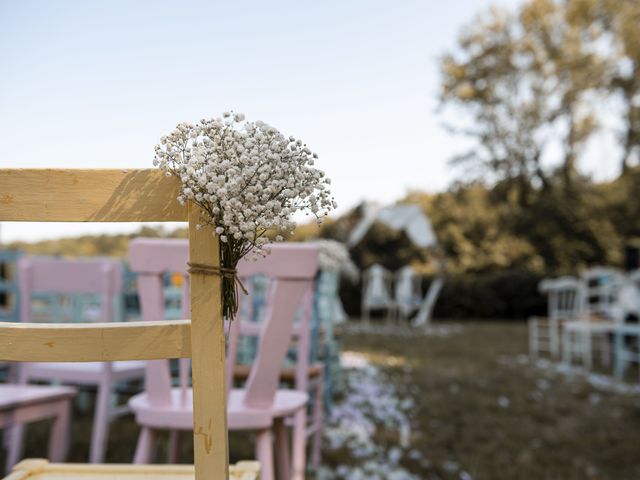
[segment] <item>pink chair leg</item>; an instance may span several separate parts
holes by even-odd
[[[293,480],[305,480],[306,456],[306,407],[295,414],[294,418],[293,431],[292,460],[293,470],[291,478]]]
[[[169,434],[168,455],[168,461],[170,464],[174,464],[178,463],[180,448],[180,440],[181,432],[177,430],[171,430]]]
[[[103,381],[98,385],[96,407],[94,417],[90,450],[90,463],[102,463],[104,459],[109,422],[109,405],[111,393],[111,381]]]
[[[313,426],[311,460],[312,469],[316,470],[319,468],[321,460],[321,447],[323,428],[323,422],[324,406],[323,402],[324,392],[324,380],[320,376],[315,387],[315,392],[313,406]]]
[[[289,445],[287,429],[284,423],[284,418],[277,418],[274,422],[275,446],[276,466],[277,476],[278,480],[290,480],[290,465]]]
[[[257,432],[256,437],[256,459],[260,462],[261,472],[260,480],[274,480],[273,450],[272,445],[271,432],[270,428]]]
[[[4,441],[8,440],[8,449],[6,463],[7,472],[22,458],[24,445],[24,424],[19,424],[9,428]],[[18,384],[28,384],[27,370],[26,365],[20,364],[16,364],[11,370],[16,379]]]
[[[50,459],[54,462],[64,462],[68,453],[69,443],[70,411],[70,400],[68,399],[60,402],[57,410],[57,414],[54,419],[50,434],[48,450]]]
[[[23,457],[24,437],[24,425],[20,424],[14,426],[9,429],[9,448],[6,463],[6,471],[9,472],[13,466]]]
[[[151,463],[152,457],[152,452],[155,441],[155,432],[151,429],[147,427],[143,427],[139,435],[133,462],[135,464],[147,464]]]

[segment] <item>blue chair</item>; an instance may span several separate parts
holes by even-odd
[[[19,251],[7,250],[0,250],[0,321],[6,321],[15,322],[19,321],[19,289],[17,279],[17,270],[16,266],[18,258],[23,254]]]

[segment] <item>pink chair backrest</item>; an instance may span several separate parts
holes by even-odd
[[[165,319],[165,309],[163,276],[165,272],[184,272],[184,277],[181,310],[181,316],[185,319],[190,318],[189,305],[189,277],[186,272],[188,255],[188,240],[158,239],[137,238],[130,242],[128,255],[129,267],[132,271],[138,274],[137,283],[142,319],[148,321]],[[145,387],[150,403],[154,405],[167,405],[171,403],[171,389],[172,385],[169,360],[155,360],[147,362],[145,378]],[[180,386],[182,390],[182,401],[186,404],[187,398],[189,359],[180,359]]]
[[[58,294],[95,294],[101,296],[101,317],[98,321],[108,322],[114,320],[114,297],[122,292],[122,266],[120,261],[115,259],[63,259],[53,258],[23,257],[18,260],[18,278],[21,295],[21,301],[20,318],[22,322],[32,322],[32,316],[31,302],[33,294],[38,292]]]
[[[252,406],[268,408],[271,404],[276,391],[283,360],[290,342],[295,316],[300,306],[304,305],[302,323],[295,328],[299,339],[299,354],[302,362],[298,362],[298,372],[307,371],[310,343],[310,301],[313,283],[318,268],[317,247],[303,244],[278,244],[272,246],[270,255],[255,262],[242,260],[238,267],[239,275],[244,278],[257,274],[263,274],[273,279],[267,296],[264,322],[258,325],[247,325],[243,322],[234,321],[229,330],[228,360],[226,366],[227,385],[230,385],[235,357],[239,337],[243,334],[257,335],[260,339],[259,349],[247,383],[245,401]],[[165,271],[185,272],[189,246],[185,240],[139,238],[132,241],[129,248],[129,261],[131,270],[139,274],[138,284],[143,320],[158,320],[164,318],[164,304],[162,276]],[[171,377],[167,360],[147,362],[146,390],[151,403],[161,405],[170,402]],[[185,280],[182,307],[184,318],[189,318],[188,291],[188,282]],[[185,369],[181,367],[181,387],[186,390]],[[251,300],[241,293],[239,301],[251,304]],[[188,399],[185,391],[181,398]]]
[[[318,247],[313,245],[294,243],[272,245],[270,255],[256,262],[244,260],[240,262],[238,269],[240,276],[247,277],[257,274],[263,274],[273,280],[266,296],[266,307],[261,324],[260,339],[257,355],[246,385],[245,403],[252,408],[267,408],[271,405],[278,386],[283,361],[288,349],[293,332],[298,338],[298,360],[296,366],[296,389],[307,391],[307,375],[311,344],[310,330],[312,297],[314,280],[318,270]],[[245,322],[234,322],[231,328],[240,334],[248,331],[250,324],[243,328]],[[298,312],[302,306],[300,323],[294,328],[294,321]],[[230,337],[230,347],[235,344],[239,334]],[[230,356],[235,352],[230,349]]]

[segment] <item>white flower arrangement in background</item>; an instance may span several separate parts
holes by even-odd
[[[319,265],[321,270],[335,271],[344,275],[353,281],[357,280],[359,276],[359,270],[352,260],[346,245],[338,241],[327,239],[319,239],[312,242],[319,247]]]
[[[239,259],[250,253],[265,254],[271,235],[277,241],[283,240],[282,234],[291,232],[296,227],[290,216],[299,211],[314,215],[319,223],[337,205],[329,189],[330,181],[323,172],[314,166],[317,156],[300,140],[293,137],[286,137],[274,128],[261,121],[247,122],[243,114],[226,111],[221,118],[199,120],[197,124],[181,123],[155,147],[154,164],[169,175],[174,175],[181,180],[182,187],[177,200],[183,204],[190,201],[201,207],[203,215],[199,223],[213,226],[215,234],[219,235],[221,250],[221,265],[226,271],[235,270]],[[236,279],[223,274],[223,315],[232,319],[237,310]]]

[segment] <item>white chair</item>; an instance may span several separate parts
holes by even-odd
[[[395,296],[396,312],[399,320],[406,320],[415,312],[419,310],[423,302],[421,283],[421,278],[417,275],[411,266],[406,266],[396,272],[395,285]]]
[[[548,310],[546,318],[533,317],[528,320],[529,338],[529,352],[532,359],[537,359],[540,353],[545,352],[550,354],[554,358],[560,358],[560,344],[562,326],[567,322],[579,319],[584,315],[585,293],[584,283],[574,277],[567,276],[556,279],[547,279],[542,281],[538,289],[548,297]]]
[[[362,312],[364,321],[368,324],[370,321],[370,314],[371,310],[386,310],[387,314],[387,319],[389,322],[393,318],[395,306],[392,295],[392,279],[393,275],[386,269],[380,265],[376,264],[370,267],[364,272],[363,279],[362,304]]]
[[[613,319],[615,315],[613,309],[617,301],[617,294],[626,282],[624,274],[619,270],[614,268],[597,266],[586,270],[581,273],[581,279],[585,282],[587,290],[586,305],[591,319],[602,318],[609,320]]]
[[[635,363],[640,364],[640,270],[636,270],[627,274],[627,281],[625,286],[621,290],[618,297],[618,302],[615,308],[618,316],[614,333],[614,342],[615,374],[617,378],[622,379],[625,371],[629,363]],[[630,317],[634,317],[635,323],[629,323],[628,321]]]
[[[607,365],[611,364],[612,351],[610,338],[613,332],[617,318],[616,309],[619,294],[625,283],[625,278],[620,270],[610,267],[596,266],[582,272],[581,277],[585,285],[585,314],[581,320],[567,325],[564,332],[563,344],[564,348],[563,361],[570,364],[575,354],[582,359],[583,368],[591,369],[593,362],[593,350],[599,351],[602,364]]]

